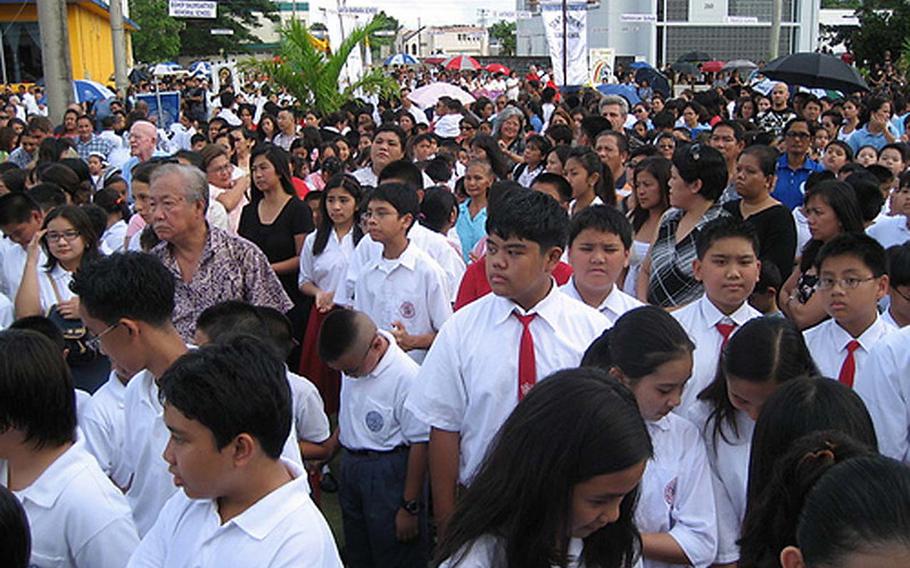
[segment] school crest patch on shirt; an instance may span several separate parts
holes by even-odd
[[[674,477],[664,488],[664,498],[667,505],[672,507],[675,501],[677,486],[677,482],[678,478]]]
[[[405,301],[400,305],[399,310],[401,316],[407,319],[412,319],[416,314],[416,310],[414,304],[408,301]]]
[[[382,414],[376,411],[372,410],[366,413],[365,419],[365,423],[368,429],[372,432],[377,432],[381,431],[384,425],[384,420]]]

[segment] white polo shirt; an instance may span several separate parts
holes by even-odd
[[[387,259],[381,256],[367,264],[356,283],[354,301],[354,308],[367,314],[380,329],[391,330],[393,322],[400,321],[411,336],[437,331],[452,314],[445,274],[439,266],[429,255],[410,242],[401,255],[395,259]],[[416,362],[422,362],[427,350],[416,349],[407,352]]]
[[[306,378],[287,370],[287,375],[292,397],[293,424],[297,439],[318,444],[327,440],[331,435],[329,420],[325,413],[323,400],[316,387]]]
[[[62,454],[28,487],[14,493],[23,505],[29,521],[32,543],[30,566],[41,568],[119,568],[124,566],[139,542],[127,502],[121,493],[102,472],[93,456],[86,451],[83,440],[78,441]],[[2,481],[5,486],[9,478],[4,474]]]
[[[609,325],[609,320],[597,311],[563,294],[554,281],[548,295],[527,312],[509,299],[489,294],[466,306],[453,315],[441,329],[420,370],[416,386],[405,405],[419,419],[435,428],[460,433],[459,481],[466,486],[472,480],[493,437],[518,402],[518,356],[523,325],[512,314],[516,311],[521,314],[534,313],[538,315],[529,325],[533,337],[537,380],[542,380],[555,371],[578,366],[586,349]]]
[[[165,505],[157,521],[142,541],[128,564],[129,568],[150,567],[190,567],[197,568],[248,567],[259,566],[273,568],[288,567],[341,568],[342,564],[331,532],[324,518],[309,497],[307,476],[300,466],[286,460],[281,461],[294,478],[262,498],[239,515],[222,524],[216,501],[209,499],[189,499],[183,491],[177,492]]]
[[[307,235],[300,255],[300,263],[298,281],[298,286],[310,281],[322,291],[330,291],[336,294],[335,303],[344,304],[344,284],[349,260],[354,252],[353,229],[340,239],[334,229],[331,230],[324,249],[319,255],[314,255],[313,248],[316,237],[316,231]]]
[[[596,307],[598,311],[608,318],[611,327],[615,324],[616,320],[628,311],[644,305],[642,302],[622,291],[618,286],[614,285],[612,290],[599,306]],[[575,277],[573,276],[570,281],[560,287],[561,291],[570,297],[584,303],[583,299],[575,284]]]
[[[822,376],[837,380],[842,366],[848,354],[847,345],[855,339],[833,319],[829,319],[803,332],[806,345]],[[862,333],[856,340],[860,346],[853,353],[855,364],[854,384],[861,379],[868,364],[870,350],[887,335],[897,330],[878,315],[873,324]]]
[[[683,392],[681,405],[673,412],[685,416],[687,407],[694,401],[699,393],[712,382],[715,376],[723,342],[723,337],[714,325],[718,323],[734,323],[739,328],[748,321],[762,315],[745,301],[739,309],[725,317],[704,294],[701,298],[671,313],[687,333],[696,347],[693,356],[693,372]]]
[[[853,388],[865,402],[874,423],[880,452],[884,455],[910,464],[910,381],[907,380],[910,375],[910,327],[905,327],[888,335],[871,349],[867,373],[858,376]]]
[[[380,329],[379,333],[389,342],[388,348],[372,372],[362,377],[354,378],[342,374],[341,401],[339,415],[339,441],[343,447],[355,450],[387,451],[403,445],[429,442],[429,427],[405,408],[405,402],[416,381],[419,367],[396,343],[392,335]]]
[[[105,474],[121,487],[125,487],[129,480],[124,474],[121,468],[122,463],[121,456],[125,426],[125,403],[126,385],[122,383],[112,371],[107,382],[98,389],[93,395],[80,425],[85,436],[87,450],[94,455]]]
[[[875,239],[885,248],[895,245],[900,245],[910,240],[910,228],[908,228],[908,218],[903,215],[892,216],[885,218],[877,222],[866,230],[867,234]]]
[[[26,264],[27,258],[27,252],[25,248],[7,239],[3,238],[0,248],[0,260],[2,260],[0,268],[5,289],[3,290],[10,300],[14,301],[20,285]],[[37,265],[41,270],[47,261],[47,259],[43,249],[40,249]]]

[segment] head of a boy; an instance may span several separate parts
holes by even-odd
[[[568,211],[570,202],[572,199],[572,188],[566,178],[561,175],[545,172],[538,175],[531,184],[531,189],[548,195],[555,199],[565,211]]]
[[[293,348],[293,334],[290,320],[283,314],[273,308],[262,306],[256,306],[239,300],[228,300],[205,309],[197,319],[193,342],[198,346],[214,343],[224,343],[240,335],[257,337],[270,347],[278,358],[283,360],[287,358]]]
[[[752,293],[749,298],[749,302],[751,306],[763,314],[767,315],[778,311],[776,299],[782,283],[782,277],[779,269],[774,263],[766,262],[761,266],[759,279]]]
[[[419,211],[419,204],[416,192],[412,189],[400,183],[383,183],[371,195],[368,202],[366,215],[367,221],[367,229],[372,239],[385,245],[405,236],[416,218]]]
[[[335,310],[328,315],[321,326],[319,337],[319,355],[328,366],[352,378],[363,377],[374,370],[382,356],[382,339],[378,334],[376,325],[366,314],[353,310]]]
[[[888,291],[889,282],[887,256],[882,246],[874,239],[864,234],[844,233],[831,240],[821,248],[816,259],[816,269],[819,275],[818,286],[826,311],[841,327],[857,335],[874,322],[877,312],[877,303]]]
[[[98,339],[101,350],[117,365],[131,375],[148,367],[148,346],[156,331],[172,329],[171,318],[174,309],[175,277],[156,257],[145,253],[128,252],[110,255],[83,267],[74,275],[69,288],[80,298],[79,315],[90,332]]]
[[[48,338],[32,330],[10,329],[0,332],[0,349],[3,353],[16,355],[0,357],[0,454],[4,459],[25,446],[32,449],[56,448],[75,441],[76,433],[76,413],[74,389],[70,373],[58,347]]]
[[[571,219],[569,228],[568,251],[569,262],[573,269],[573,275],[577,286],[593,291],[609,292],[628,263],[632,236],[632,228],[627,218],[620,212],[614,208],[602,205],[587,207]]]
[[[903,244],[891,246],[887,250],[889,266],[889,284],[891,304],[889,310],[897,321],[905,325],[910,319],[910,241]]]
[[[696,241],[697,258],[694,262],[694,276],[703,284],[707,299],[724,314],[729,315],[739,309],[752,293],[759,278],[761,263],[758,259],[758,242],[754,230],[748,224],[728,218],[720,218],[705,225],[698,235]]]
[[[527,309],[544,297],[550,288],[552,271],[558,264],[568,237],[569,220],[566,213],[552,197],[539,192],[523,189],[514,189],[500,199],[490,202],[486,224],[488,239],[485,259],[487,278],[494,294],[508,298]]]
[[[180,358],[161,376],[159,393],[164,409],[164,421],[171,434],[163,455],[176,484],[182,487],[188,497],[196,499],[216,499],[242,490],[249,485],[251,476],[264,464],[278,460],[289,434],[291,425],[291,397],[284,364],[258,339],[247,336],[238,336],[227,342],[211,344],[189,352]]]

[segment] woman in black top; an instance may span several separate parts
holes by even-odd
[[[794,219],[789,209],[770,195],[776,184],[776,173],[777,151],[770,147],[762,145],[755,145],[745,148],[737,160],[735,178],[735,188],[741,199],[726,203],[724,207],[732,216],[743,220],[755,229],[759,242],[759,257],[762,262],[770,262],[776,265],[785,281],[793,270],[797,243],[797,234]]]

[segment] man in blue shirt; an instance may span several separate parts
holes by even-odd
[[[808,157],[811,135],[809,125],[805,118],[795,118],[788,122],[784,128],[784,145],[785,153],[780,156],[777,163],[777,181],[772,196],[792,210],[802,205],[804,197],[803,186],[810,174],[824,170],[821,165]]]

